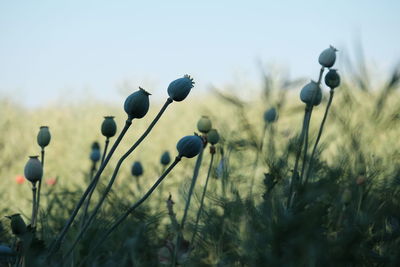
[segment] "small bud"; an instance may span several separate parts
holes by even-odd
[[[271,108],[266,111],[265,110],[264,117],[264,121],[267,123],[271,123],[275,121],[276,121],[277,117],[277,113],[276,108],[272,107],[274,108]]]
[[[39,132],[37,136],[37,141],[38,145],[42,148],[46,147],[50,142],[51,138],[51,134],[50,134],[48,126],[41,126]]]
[[[188,75],[184,75],[184,77],[175,80],[170,83],[167,90],[170,98],[173,100],[178,102],[184,100],[187,96],[192,88],[193,88],[194,82],[192,78]]]
[[[160,161],[161,164],[165,166],[169,164],[171,160],[171,159],[170,155],[168,151],[165,151],[162,155]]]
[[[129,96],[127,98],[125,101],[124,105],[124,109],[130,119],[135,119],[133,118],[139,119],[145,116],[147,113],[149,109],[149,97],[150,93],[139,87],[139,90],[133,93]]]
[[[92,162],[94,163],[98,162],[101,158],[100,146],[98,142],[94,141],[91,147],[93,149],[91,150],[90,157],[89,157]]]
[[[43,169],[41,163],[38,158],[38,156],[30,156],[28,161],[25,166],[24,170],[24,174],[26,179],[33,183],[35,183],[40,180],[41,180],[43,173]]]
[[[106,116],[105,115],[104,120],[101,126],[101,131],[104,137],[110,138],[112,137],[116,134],[117,128],[117,126],[114,120],[114,117],[112,116]]]
[[[321,89],[317,83],[313,81],[311,81],[311,82],[304,86],[301,91],[300,96],[301,101],[308,105],[312,105],[316,106],[320,104],[322,99],[322,93]]]
[[[133,176],[137,176],[137,177],[142,175],[143,173],[143,169],[142,165],[139,161],[135,161],[137,162],[134,162],[131,169],[131,173]]]
[[[203,142],[202,138],[196,135],[191,135],[193,136],[186,136],[180,139],[176,146],[179,153],[179,156],[183,157],[192,158],[199,154],[203,147]]]
[[[217,144],[219,140],[219,135],[216,129],[212,129],[208,132],[207,137],[207,141],[213,145]]]
[[[13,234],[16,235],[22,235],[27,232],[27,227],[25,223],[20,214],[14,214],[10,216],[6,216],[7,218],[11,220],[11,229]]]
[[[334,65],[336,58],[336,53],[337,49],[332,46],[330,46],[330,47],[324,50],[320,55],[318,60],[320,64],[324,67],[330,68],[331,67]]]
[[[207,133],[211,130],[212,124],[210,119],[206,116],[202,116],[198,122],[197,125],[198,130],[202,133]]]
[[[337,88],[340,84],[340,77],[336,70],[334,69],[330,69],[328,73],[325,76],[325,83],[329,88],[333,89]]]
[[[22,184],[26,181],[25,180],[24,176],[20,175],[17,175],[15,178],[16,183],[18,184]]]

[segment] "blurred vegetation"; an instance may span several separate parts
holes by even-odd
[[[213,88],[211,95],[172,104],[150,135],[121,168],[116,184],[102,209],[101,214],[68,261],[69,266],[77,264],[87,255],[93,243],[109,224],[146,191],[161,173],[160,156],[167,149],[173,158],[176,154],[175,144],[181,137],[197,131],[196,124],[201,115],[208,115],[223,140],[217,145],[217,152],[206,197],[205,207],[194,243],[179,246],[178,263],[189,266],[400,266],[400,143],[398,139],[400,131],[400,94],[399,90],[400,68],[396,68],[379,87],[373,89],[368,83],[368,73],[361,72],[348,74],[340,71],[343,80],[341,86],[335,90],[335,96],[322,137],[310,181],[307,186],[295,185],[297,194],[292,209],[285,209],[295,154],[295,142],[300,131],[304,107],[298,96],[304,81],[279,78],[272,73],[263,72],[263,87],[245,100],[239,96],[241,88]],[[37,233],[44,246],[48,245],[61,228],[87,184],[91,165],[89,158],[92,141],[105,142],[99,130],[104,115],[114,115],[120,130],[126,118],[122,108],[84,100],[76,105],[56,105],[30,110],[10,101],[2,100],[0,114],[0,192],[1,196],[0,215],[21,213],[26,222],[30,217],[31,195],[29,183],[18,184],[15,177],[22,175],[27,156],[41,153],[35,139],[40,125],[48,125],[53,139],[46,150],[45,180],[57,177],[56,185],[45,184]],[[153,266],[171,264],[170,252],[178,232],[174,220],[182,216],[195,161],[184,159],[144,205],[124,222],[86,263],[87,266]],[[135,121],[100,180],[100,192],[108,180],[117,160],[146,128],[159,109],[160,104],[154,104],[145,118]],[[185,240],[190,240],[210,158],[207,148],[205,152],[188,219],[188,224],[183,233]],[[322,103],[314,111],[310,125],[309,151],[314,143],[327,101],[325,96]],[[0,246],[14,243],[7,218],[1,217],[0,222]],[[272,107],[277,107],[279,118],[263,135],[264,125],[263,112]],[[140,159],[144,168],[140,192],[135,179],[130,174],[131,163]],[[65,243],[67,247],[79,229],[78,221],[67,236]],[[254,176],[254,188],[250,185]]]

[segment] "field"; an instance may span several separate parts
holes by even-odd
[[[264,73],[262,88],[253,89],[245,98],[241,92],[247,88],[216,88],[207,95],[188,96],[184,101],[172,103],[143,142],[122,164],[113,186],[98,214],[84,232],[80,241],[70,250],[75,239],[83,227],[83,208],[78,214],[59,246],[53,244],[90,181],[92,163],[90,159],[92,142],[97,141],[103,150],[105,138],[100,131],[104,116],[115,116],[118,134],[110,139],[110,146],[115,141],[127,118],[122,105],[114,106],[83,98],[78,104],[59,103],[35,109],[24,108],[14,101],[4,99],[0,101],[0,196],[0,246],[12,248],[11,254],[0,252],[0,266],[43,266],[45,259],[53,266],[93,266],[386,266],[399,266],[400,228],[400,141],[400,114],[399,69],[395,69],[373,87],[365,73],[358,75],[339,70],[341,82],[335,93],[315,156],[310,159],[329,97],[329,88],[322,82],[323,94],[322,103],[313,108],[309,132],[304,140],[308,143],[301,148],[300,141],[305,105],[299,98],[300,89],[310,81],[279,78],[270,73]],[[176,144],[183,137],[198,132],[197,121],[204,115],[209,117],[221,140],[215,145],[216,153],[211,157],[209,142],[200,156],[182,159],[149,198],[133,212],[101,242],[105,232],[127,209],[144,195],[166,168],[159,163],[163,151],[169,151],[172,162],[178,154]],[[41,125],[50,126],[51,142],[45,149],[45,161],[40,204],[36,229],[28,227],[27,233],[18,234],[10,228],[10,219],[3,216],[20,213],[27,225],[31,222],[32,202],[31,182],[20,178],[29,155],[41,155],[36,139]],[[144,132],[164,103],[162,99],[153,103],[150,96],[150,110],[143,119],[135,119],[101,176],[88,209],[89,216],[105,189],[121,157]],[[141,161],[144,175],[132,176],[131,168],[134,161]],[[275,108],[279,116],[270,121],[264,121],[264,111]],[[209,182],[202,209],[201,200],[210,162]],[[193,178],[198,178],[192,194],[190,190]],[[298,153],[299,157],[297,172],[293,172]]]

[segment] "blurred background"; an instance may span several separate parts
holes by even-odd
[[[206,93],[210,85],[221,86],[243,82],[250,88],[258,88],[262,81],[259,69],[261,65],[286,71],[282,75],[317,79],[315,70],[318,66],[317,57],[321,50],[331,44],[340,50],[337,68],[343,69],[347,58],[360,59],[364,52],[367,66],[373,69],[375,79],[398,63],[400,52],[400,38],[398,34],[400,3],[394,0],[376,1],[245,1],[124,1],[49,1],[5,1],[0,1],[0,97],[13,100],[19,105],[31,108],[42,107],[50,103],[68,103],[84,99],[91,99],[120,104],[130,92],[141,85],[153,94],[153,101],[166,95],[165,90],[169,82],[186,73],[192,74],[196,82],[195,93],[200,94]]]

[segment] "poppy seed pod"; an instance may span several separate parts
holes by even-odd
[[[320,55],[318,60],[320,64],[324,67],[330,68],[331,67],[334,65],[336,58],[336,53],[337,49],[332,46],[330,46],[330,47],[324,50]]]
[[[46,147],[50,142],[51,138],[51,134],[50,134],[48,126],[41,126],[39,132],[37,136],[37,141],[38,145],[42,148]]]
[[[170,83],[167,89],[168,94],[171,99],[178,102],[184,100],[187,96],[192,88],[193,88],[194,82],[192,78],[188,75],[184,75],[184,77],[175,80]]]
[[[11,220],[11,229],[13,234],[17,235],[21,235],[27,232],[27,227],[25,223],[20,214],[14,214],[10,216],[5,216]]]
[[[168,151],[165,151],[162,155],[160,161],[161,164],[165,166],[169,164],[171,160],[171,159],[170,155]]]
[[[271,123],[275,121],[276,121],[277,117],[277,113],[276,108],[272,107],[274,108],[271,108],[266,111],[265,110],[264,117],[264,121],[267,123]]]
[[[131,170],[131,174],[134,176],[141,176],[143,173],[143,169],[142,164],[138,161],[137,161],[133,163]]]
[[[113,137],[116,133],[117,129],[117,126],[114,120],[114,117],[112,116],[106,116],[105,115],[104,120],[101,126],[101,132],[105,137],[109,138]]]
[[[186,136],[180,139],[176,147],[179,153],[179,156],[183,157],[192,158],[199,154],[201,150],[203,147],[203,142],[202,138],[196,135],[191,135],[193,136]]]
[[[96,141],[92,143],[91,149],[94,150],[95,149],[100,150],[100,144]]]
[[[124,109],[130,119],[135,119],[133,118],[139,119],[145,116],[147,113],[149,109],[149,95],[152,95],[146,91],[140,87],[139,86],[139,90],[133,93],[129,96],[127,98],[125,101],[124,105]]]
[[[28,161],[25,166],[24,170],[24,174],[26,179],[33,183],[35,183],[40,180],[41,180],[43,173],[43,169],[41,163],[38,158],[38,156],[30,156]]]
[[[213,145],[217,144],[219,140],[219,135],[216,129],[212,129],[208,132],[207,137],[207,141],[211,143]]]
[[[300,96],[301,102],[302,100],[305,104],[310,105],[316,106],[320,104],[322,99],[322,93],[321,89],[317,83],[313,81],[311,81],[311,82],[304,86],[301,91]]]
[[[212,126],[211,120],[206,116],[202,116],[198,122],[197,125],[198,130],[202,133],[207,133],[211,130]]]
[[[336,70],[334,69],[330,69],[328,73],[325,76],[325,83],[329,88],[334,89],[340,85],[340,77]]]
[[[90,160],[94,163],[98,162],[100,160],[101,156],[101,154],[100,149],[98,149],[94,148],[94,150],[93,148],[90,154]]]

